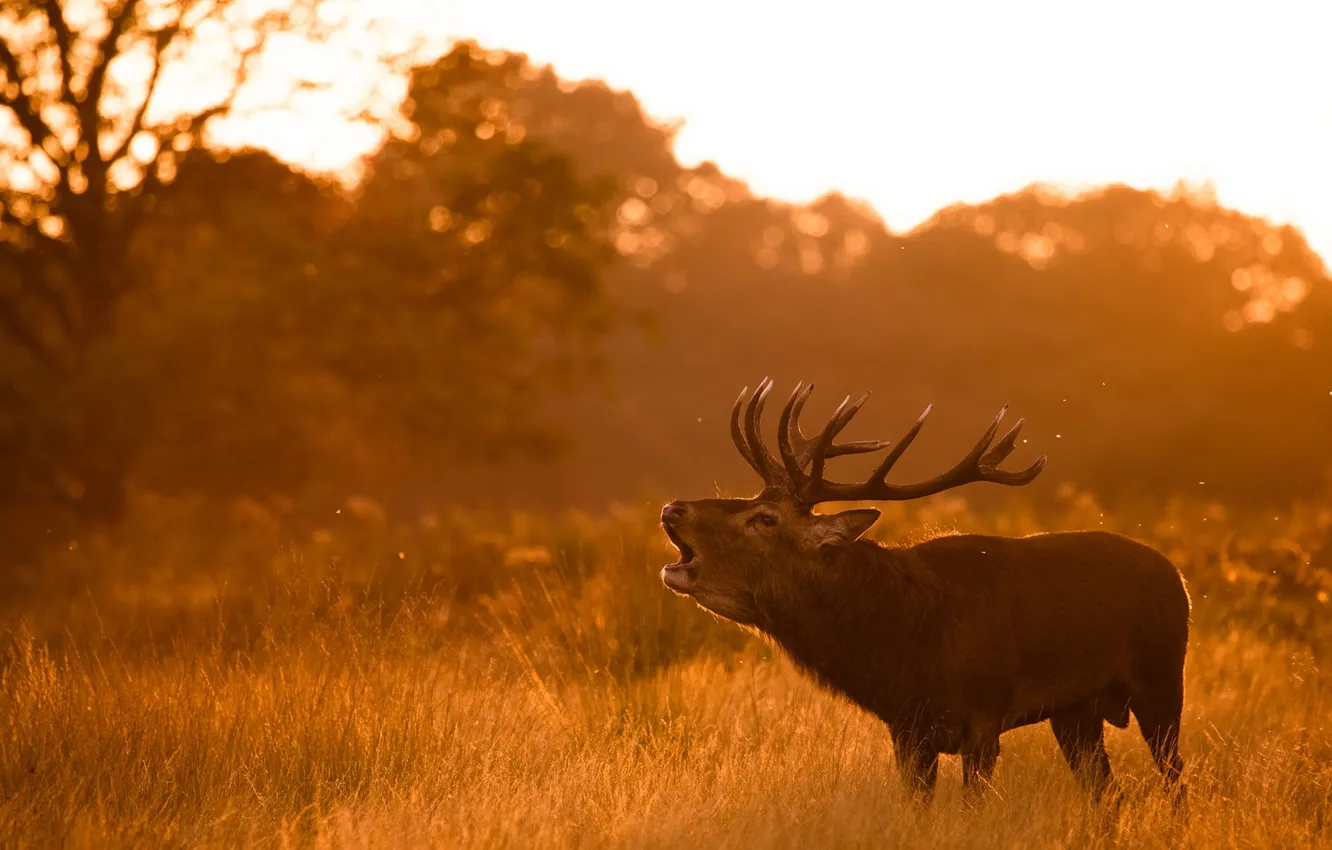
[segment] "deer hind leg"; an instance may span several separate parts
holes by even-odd
[[[1000,744],[998,735],[984,737],[976,741],[962,754],[963,782],[967,797],[974,799],[991,787],[991,782],[1000,749]]]
[[[970,718],[959,748],[962,760],[964,793],[969,800],[976,800],[991,787],[991,781],[999,754],[1001,725],[997,719],[984,714],[979,714]]]
[[[1105,690],[1096,700],[1096,704],[1106,722],[1120,729],[1126,729],[1130,722],[1130,692],[1126,685],[1115,684]]]
[[[937,780],[939,754],[934,749],[924,746],[920,742],[906,736],[893,736],[894,754],[902,781],[918,803],[928,806],[932,800],[934,788]]]
[[[1083,786],[1098,800],[1113,786],[1113,776],[1109,759],[1104,742],[1104,729],[1103,714],[1093,702],[1079,704],[1059,711],[1051,715],[1051,726],[1060,748],[1070,768]]]
[[[1182,676],[1172,676],[1170,681],[1150,689],[1139,689],[1132,695],[1131,706],[1155,762],[1164,779],[1166,789],[1178,807],[1185,802],[1186,789],[1181,777],[1183,770],[1183,761],[1178,749],[1183,699]]]

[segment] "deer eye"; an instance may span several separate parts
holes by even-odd
[[[759,512],[752,516],[747,523],[749,527],[758,527],[771,528],[776,526],[779,521],[777,517],[772,514],[765,512]]]

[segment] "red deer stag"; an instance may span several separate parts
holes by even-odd
[[[1022,420],[995,443],[1005,406],[973,449],[952,470],[917,484],[889,484],[884,478],[920,431],[930,407],[862,484],[837,483],[823,477],[828,459],[886,449],[888,441],[833,442],[869,396],[843,402],[816,438],[804,436],[797,421],[813,387],[799,384],[780,414],[776,458],[759,434],[763,407],[772,383],[765,379],[750,398],[743,390],[732,413],[732,435],[737,448],[767,486],[754,498],[675,501],[662,509],[662,525],[681,558],[661,570],[662,583],[717,615],[765,634],[813,679],[876,715],[889,726],[898,767],[907,786],[927,802],[935,785],[939,754],[961,754],[965,787],[973,794],[989,784],[1005,731],[1048,720],[1070,768],[1097,799],[1113,784],[1102,722],[1125,728],[1134,714],[1167,786],[1180,800],[1182,763],[1178,748],[1190,603],[1180,574],[1163,555],[1126,537],[1099,531],[1039,534],[1021,538],[968,535],[943,536],[914,546],[894,547],[859,539],[880,516],[874,508],[815,515],[811,508],[822,502],[915,499],[972,482],[1024,485],[1044,468],[1044,455],[1020,472],[997,468],[1015,447]]]

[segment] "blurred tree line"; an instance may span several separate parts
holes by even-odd
[[[685,168],[672,154],[672,128],[649,121],[632,95],[595,83],[571,84],[517,55],[464,44],[412,71],[402,118],[353,191],[296,170],[261,151],[222,151],[207,145],[207,123],[227,114],[270,34],[318,36],[318,2],[250,15],[251,3],[114,2],[92,21],[66,21],[60,1],[9,4],[0,18],[0,517],[10,544],[69,540],[84,524],[117,520],[131,491],[254,499],[285,515],[329,511],[354,492],[410,508],[448,500],[595,504],[652,491],[753,490],[726,436],[724,418],[739,388],[771,373],[781,387],[814,378],[828,410],[846,391],[879,390],[856,427],[896,437],[930,401],[937,411],[902,469],[909,475],[952,461],[1006,400],[1028,421],[1027,440],[1052,458],[1041,488],[1071,480],[1114,499],[1163,499],[1177,492],[1256,507],[1321,489],[1332,458],[1332,292],[1325,268],[1298,232],[1223,209],[1199,190],[1163,194],[1113,186],[1072,200],[1035,187],[981,205],[952,207],[909,234],[891,234],[867,208],[834,194],[802,208],[758,198],[710,164]],[[230,86],[216,101],[163,120],[153,105],[155,82],[201,42],[224,33]]]

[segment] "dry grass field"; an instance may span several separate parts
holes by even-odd
[[[1217,506],[1179,505],[1152,525],[1107,518],[1089,497],[1070,493],[1065,514],[1039,519],[1021,508],[979,517],[954,498],[888,512],[875,533],[887,540],[960,529],[1022,534],[1042,527],[1116,526],[1160,546],[1188,577],[1195,607],[1183,740],[1191,798],[1186,818],[1171,814],[1137,729],[1109,730],[1109,747],[1126,799],[1116,813],[1088,805],[1074,784],[1045,725],[1006,734],[993,795],[974,807],[962,800],[957,760],[946,758],[933,807],[914,808],[897,784],[887,732],[878,722],[808,684],[767,647],[665,591],[655,576],[668,551],[649,510],[612,512],[603,517],[447,517],[394,525],[363,505],[297,543],[283,537],[257,508],[204,525],[183,506],[141,504],[131,525],[114,539],[79,541],[38,569],[8,576],[0,623],[0,847],[130,847],[1304,847],[1332,845],[1332,604],[1332,508],[1306,504],[1272,517],[1230,518]]]

